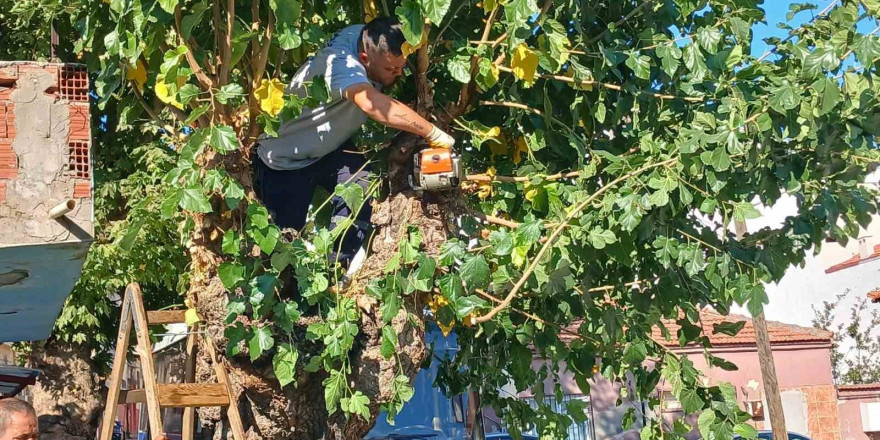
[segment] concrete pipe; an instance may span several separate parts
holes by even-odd
[[[52,219],[57,219],[62,217],[74,209],[76,205],[76,201],[73,199],[69,199],[55,206],[48,211],[49,217]]]

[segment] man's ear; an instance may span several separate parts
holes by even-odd
[[[361,63],[365,65],[367,64],[368,58],[368,57],[365,51],[363,51],[358,54],[358,58]]]

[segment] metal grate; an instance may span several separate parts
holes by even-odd
[[[88,142],[80,141],[69,141],[68,146],[68,165],[66,175],[76,178],[85,179],[90,179],[90,173],[89,146]]]
[[[557,403],[555,396],[548,395],[544,397],[544,404],[549,405],[553,411],[559,414],[568,414],[568,402],[575,400],[584,401],[587,403],[586,416],[589,417],[590,413],[589,407],[590,397],[578,394],[565,394],[562,402]],[[568,429],[568,440],[593,440],[591,421],[589,419],[582,423],[573,423]],[[536,409],[539,404],[534,397],[522,398],[531,408]],[[527,433],[537,435],[533,427],[533,429]]]
[[[77,65],[62,65],[59,71],[59,81],[60,95],[62,99],[66,99],[70,101],[75,101],[88,102],[88,75],[85,66]]]

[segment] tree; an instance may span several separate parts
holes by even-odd
[[[422,335],[426,319],[457,331],[462,348],[455,360],[444,365],[441,381],[451,394],[476,386],[514,432],[532,423],[545,435],[561,434],[571,420],[497,394],[505,383],[540,393],[542,380],[568,367],[585,391],[595,366],[610,380],[631,372],[637,398],[647,400],[660,380],[665,380],[689,414],[703,409],[697,427],[707,437],[753,436],[731,386],[704,386],[690,361],[671,354],[649,336],[664,317],[679,320],[679,341],[709,345],[696,323],[703,305],[725,312],[733,303],[746,304],[756,314],[767,300],[762,283],[778,280],[790,264],[802,264],[806,251],[829,237],[845,242],[878,211],[874,193],[858,185],[876,159],[879,38],[856,31],[856,22],[878,18],[877,0],[835,2],[758,59],[751,56],[751,28],[765,16],[755,0],[664,0],[611,2],[399,0],[366,1],[22,0],[16,8],[21,15],[38,8],[57,10],[80,33],[74,49],[95,73],[99,109],[116,102],[121,113],[145,112],[176,156],[176,167],[167,174],[168,192],[155,200],[169,218],[184,212],[181,227],[189,255],[187,297],[206,321],[208,334],[226,349],[226,359],[251,438],[360,439],[382,408],[392,417],[413,394],[409,382],[426,356]],[[319,215],[324,204],[318,201],[309,228],[280,232],[253,194],[249,165],[257,138],[327,97],[322,80],[313,81],[308,97],[283,96],[283,86],[293,71],[335,31],[376,12],[400,17],[412,56],[410,78],[395,91],[418,110],[457,131],[470,177],[463,192],[419,195],[405,189],[406,162],[419,139],[392,135],[371,125],[360,140],[385,166],[368,193],[346,184],[335,190],[356,212],[371,195],[377,197],[370,257],[349,286],[338,285],[340,268],[327,257],[346,224],[330,231]],[[754,204],[772,205],[784,192],[796,196],[799,211],[778,228],[759,230],[736,240],[730,224],[760,215]],[[552,362],[537,372],[531,369],[532,349]],[[661,437],[658,419],[643,428],[643,438]],[[201,412],[204,423],[220,423],[217,412]],[[699,212],[722,219],[718,223],[701,222]],[[713,366],[733,368],[706,352]],[[688,427],[678,426],[664,437],[681,435]],[[799,4],[792,15],[815,8]]]
[[[842,321],[837,319],[839,315],[837,308],[843,299],[851,295],[850,290],[838,295],[834,302],[823,301],[821,310],[813,307],[814,314],[813,327],[833,332],[833,345],[831,351],[832,371],[836,384],[869,384],[878,382],[880,378],[880,341],[876,335],[876,331],[880,325],[880,311],[871,308],[867,321],[865,316],[868,311],[868,301],[863,298],[857,298],[850,308],[849,318]]]

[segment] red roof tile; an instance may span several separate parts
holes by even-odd
[[[840,391],[880,391],[880,383],[873,383],[869,384],[865,384],[845,385],[838,385],[837,388]]]
[[[880,287],[878,287],[867,293],[867,297],[874,303],[880,303]]]
[[[863,263],[875,260],[880,258],[880,244],[874,246],[874,252],[866,258],[862,259],[858,253],[855,254],[847,260],[832,266],[825,270],[825,273],[828,274],[859,265]]]
[[[709,310],[703,310],[700,314],[702,323],[697,325],[703,327],[703,332],[709,339],[712,345],[716,347],[723,346],[732,346],[755,345],[755,330],[751,318],[740,315],[729,315],[725,316]],[[831,342],[833,334],[828,331],[770,321],[766,321],[771,344],[780,344],[816,342]],[[664,325],[669,331],[672,341],[666,341],[658,327],[653,328],[652,338],[668,346],[678,346],[677,333],[680,327],[674,320],[663,320]],[[714,333],[714,324],[735,323],[745,320],[745,325],[735,337],[719,333]]]

